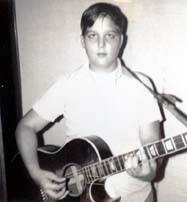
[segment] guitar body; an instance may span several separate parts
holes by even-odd
[[[58,176],[66,178],[66,186],[69,192],[67,197],[58,202],[119,202],[121,198],[119,197],[114,199],[109,196],[105,190],[105,183],[104,178],[127,170],[125,165],[126,159],[131,154],[139,156],[139,149],[123,154],[117,156],[113,156],[107,144],[100,138],[96,136],[91,136],[86,138],[78,138],[71,141],[61,148],[54,146],[46,146],[38,149],[38,155],[40,167],[53,172]],[[14,187],[11,191],[11,196],[9,196],[9,202],[55,202],[57,201],[48,197],[33,181],[25,168],[23,163],[19,155],[16,155],[13,161],[12,171],[7,174],[12,180],[11,187]],[[187,149],[187,133],[183,133],[178,135],[153,142],[143,146],[143,148],[149,160],[156,159],[182,151]],[[140,164],[142,163],[140,159]]]
[[[38,149],[39,164],[43,169],[51,171],[55,173],[60,176],[64,176],[73,173],[73,177],[75,182],[79,173],[79,169],[88,165],[102,160],[111,156],[113,156],[108,146],[101,138],[95,136],[91,136],[86,138],[78,138],[71,141],[67,143],[64,147],[60,148],[53,146],[45,146]],[[16,163],[14,167],[14,173],[20,173],[15,176],[14,180],[17,185],[16,186],[17,190],[15,191],[17,196],[14,200],[26,202],[26,201],[43,202],[55,202],[55,200],[49,199],[46,194],[41,191],[38,186],[34,184],[29,175],[24,167],[20,157],[16,157],[14,163]],[[121,198],[114,199],[109,197],[105,190],[104,181],[94,181],[91,183],[86,183],[84,178],[82,182],[78,182],[84,189],[80,190],[76,183],[69,185],[67,181],[67,187],[70,192],[68,196],[59,202],[94,202],[92,201],[101,202],[110,202],[119,201]],[[18,182],[21,182],[21,187],[20,187]],[[21,177],[21,180],[18,179]]]

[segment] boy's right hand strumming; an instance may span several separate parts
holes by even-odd
[[[58,200],[63,198],[69,193],[66,191],[65,182],[65,178],[57,176],[55,173],[45,170],[41,169],[38,162],[37,153],[37,149],[38,145],[37,140],[37,133],[45,127],[49,122],[44,119],[40,118],[40,116],[33,110],[32,110],[27,113],[19,123],[16,129],[16,138],[18,147],[26,167],[28,170],[31,177],[34,181],[41,189],[43,193],[47,194],[50,198]]]
[[[62,177],[58,177],[57,175],[52,172],[40,169],[32,169],[31,173],[30,173],[32,178],[45,194],[46,194],[53,199],[54,199],[58,200],[66,197],[68,193],[68,190],[67,192],[66,187],[65,182],[66,184],[66,179]]]

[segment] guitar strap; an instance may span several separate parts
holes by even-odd
[[[140,82],[154,97],[154,98],[158,100],[157,101],[159,105],[159,107],[161,111],[161,113],[164,118],[165,121],[165,116],[162,109],[161,105],[163,104],[163,100],[162,95],[160,95],[156,88],[156,87],[153,81],[150,77],[145,74],[141,72],[138,72],[136,73],[130,69],[126,67],[126,68],[134,78]],[[175,112],[173,112],[171,108],[164,108],[166,109],[180,122],[186,126],[186,121],[187,117],[186,113],[185,113],[180,109],[176,106],[177,105],[169,100],[170,99],[165,98],[164,99],[174,107],[176,112],[179,114],[180,114],[181,117],[176,117]],[[137,74],[142,75],[145,77],[151,82],[153,89],[149,86],[143,82]]]
[[[160,95],[157,91],[156,86],[155,86],[153,81],[150,77],[143,73],[142,72],[138,72],[136,73],[130,69],[126,67],[125,67],[135,79],[139,81],[154,97],[154,99],[155,97],[160,104]],[[153,89],[142,81],[137,74],[141,75],[147,78],[149,78],[147,79],[151,82]]]

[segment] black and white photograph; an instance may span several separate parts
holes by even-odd
[[[183,0],[73,0],[0,0],[0,21],[1,27],[0,52],[1,56],[0,113],[0,202],[131,202],[186,202],[187,196],[186,186],[187,176],[186,150],[187,146],[187,99],[186,88],[187,62],[186,58],[187,48],[187,2]]]

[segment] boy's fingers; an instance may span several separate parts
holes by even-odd
[[[63,177],[59,177],[53,173],[49,172],[48,174],[47,172],[47,178],[53,181],[58,183],[62,183],[65,182],[66,179]]]
[[[64,186],[63,184],[49,183],[46,187],[46,188],[54,190],[59,190],[65,187]]]
[[[133,162],[132,157],[132,155],[129,155],[125,163],[125,165],[127,173],[131,175],[132,177],[134,174],[132,168],[132,163],[133,165],[132,160]]]
[[[138,163],[138,158],[135,154],[132,158],[132,166],[133,168],[137,168],[139,166]]]
[[[139,149],[142,163],[149,161],[148,160],[148,158],[142,146],[140,149]]]
[[[68,189],[59,199],[62,199],[66,197],[69,193]]]
[[[63,198],[64,192],[57,192],[49,189],[45,191],[47,192],[46,193],[51,197],[54,199],[58,199],[57,200],[61,198],[62,196]]]
[[[156,169],[157,165],[157,164],[156,160],[150,160],[150,165],[152,169]]]

